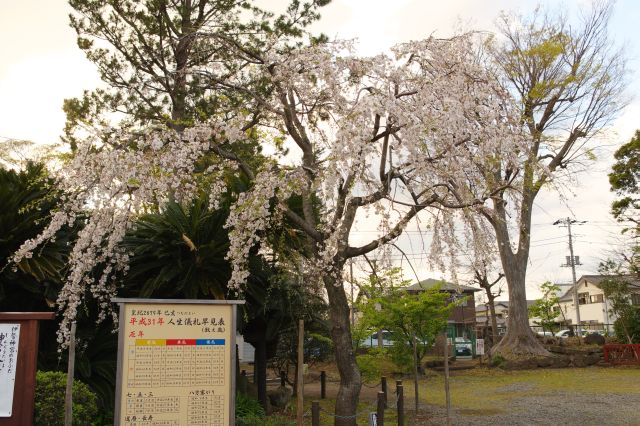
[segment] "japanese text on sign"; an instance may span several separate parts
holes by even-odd
[[[232,309],[231,305],[187,304],[127,304],[122,307],[124,311],[124,322],[121,329],[124,343],[120,377],[122,389],[120,395],[120,425],[126,426],[157,425],[227,425],[231,422],[229,417],[231,378],[231,339]]]
[[[0,324],[0,417],[11,417],[12,413],[13,400],[18,353],[20,326],[19,324]]]

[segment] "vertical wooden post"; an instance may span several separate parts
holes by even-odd
[[[384,397],[385,409],[388,408],[388,404],[387,385],[387,378],[384,376],[382,376],[381,379],[381,390],[384,394]]]
[[[72,426],[73,418],[72,419],[73,403],[73,398],[72,394],[74,377],[75,357],[75,347],[76,323],[74,320],[71,324],[68,354],[68,360],[67,379],[65,395],[65,420],[64,422],[65,426]]]
[[[247,393],[248,382],[248,378],[246,374],[246,370],[242,370],[240,376],[238,385],[238,389],[241,394],[246,395]]]
[[[413,365],[414,377],[414,390],[415,412],[415,419],[418,415],[419,399],[419,373],[418,369],[417,346],[417,340],[415,332],[413,335],[413,361],[414,367]]]
[[[396,383],[397,405],[397,412],[398,426],[404,426],[404,408],[403,389],[402,380],[398,380]]]
[[[449,381],[449,367],[448,363],[449,355],[449,349],[448,338],[445,332],[444,339],[444,361],[445,383],[446,407],[446,414],[447,426],[451,426],[451,420],[450,416],[451,406],[450,394]]]
[[[325,371],[321,371],[320,375],[321,391],[321,399],[325,399],[326,397],[326,373]]]
[[[320,426],[320,408],[319,401],[313,401],[312,404],[312,409],[311,413],[312,417],[312,426]]]
[[[384,393],[381,391],[379,391],[377,397],[377,409],[376,422],[376,426],[384,426],[384,407],[385,403],[384,398]]]
[[[303,390],[304,388],[303,380],[304,364],[304,320],[299,320],[298,340],[297,375],[297,413],[296,422],[297,426],[303,426],[304,398]]]
[[[285,387],[286,383],[286,380],[285,373],[282,369],[280,372],[280,385],[281,387]]]

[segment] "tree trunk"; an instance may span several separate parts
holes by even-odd
[[[506,202],[501,199],[494,199],[495,212],[497,216],[492,222],[496,235],[501,262],[507,283],[509,294],[509,303],[507,331],[499,343],[492,348],[491,355],[499,354],[505,358],[547,356],[551,355],[536,338],[529,325],[528,311],[525,282],[530,243],[531,217],[533,202],[536,193],[531,187],[527,187],[524,192],[520,213],[520,220],[518,226],[518,241],[517,250],[513,252],[507,221]],[[529,167],[525,172],[525,182],[532,182],[533,171]]]
[[[501,258],[509,290],[509,306],[507,327],[507,331],[499,343],[492,348],[491,353],[492,356],[499,354],[506,358],[510,358],[522,356],[550,356],[550,354],[536,338],[529,325],[528,310],[526,299],[525,277],[526,273],[526,257],[523,261],[512,255],[503,256],[501,250]]]
[[[331,333],[334,346],[335,359],[340,375],[340,383],[335,406],[335,426],[355,426],[357,421],[355,417],[361,385],[361,378],[352,344],[349,316],[350,312],[347,298],[341,283],[336,282],[335,277],[325,276],[323,280],[328,296],[330,307]]]
[[[267,410],[267,397],[266,374],[267,367],[266,340],[266,336],[261,336],[258,341],[255,352],[255,362],[254,367],[256,370],[256,383],[258,400],[263,408]]]

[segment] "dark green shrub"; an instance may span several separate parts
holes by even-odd
[[[366,380],[372,382],[377,382],[382,374],[382,363],[385,359],[387,350],[378,348],[370,348],[367,353],[356,357],[356,361],[360,370],[362,377]]]
[[[615,321],[614,326],[615,334],[619,342],[628,344],[627,333],[631,339],[632,343],[636,344],[640,343],[640,309],[630,309],[623,318],[620,318]]]
[[[35,408],[35,426],[51,426],[64,425],[64,406],[66,383],[66,374],[61,372],[55,372],[51,371],[47,372],[38,371],[36,377]],[[98,410],[97,405],[97,397],[85,384],[77,380],[74,380],[73,389],[73,425],[85,426],[88,425],[97,425]]]
[[[506,359],[501,356],[501,355],[498,354],[492,357],[490,362],[492,366],[497,367],[501,367],[506,363]]]

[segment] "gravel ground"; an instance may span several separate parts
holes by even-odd
[[[514,399],[508,411],[492,412],[488,410],[453,410],[452,424],[458,426],[478,426],[482,425],[503,426],[558,425],[567,426],[598,426],[602,425],[623,426],[640,425],[640,395],[636,394],[631,395],[608,393],[610,394],[586,394],[553,393],[542,396],[528,396]],[[431,406],[425,410],[431,413],[427,416],[420,416],[418,424],[429,425],[446,425],[446,413],[441,407]]]

